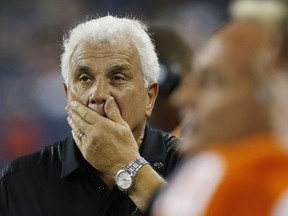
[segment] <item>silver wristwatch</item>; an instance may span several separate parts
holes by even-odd
[[[134,178],[141,167],[148,163],[144,158],[140,157],[135,160],[127,166],[122,169],[120,169],[117,173],[115,177],[115,181],[118,188],[121,190],[126,192],[134,186]]]

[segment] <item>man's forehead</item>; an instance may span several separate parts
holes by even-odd
[[[114,50],[125,50],[125,52],[131,52],[137,50],[136,47],[132,41],[127,39],[119,38],[120,39],[106,40],[96,42],[84,41],[83,41],[75,46],[74,50],[84,50],[88,48],[92,48],[95,50],[109,49]]]
[[[200,52],[195,56],[195,60],[194,65],[195,73],[197,74],[204,73],[202,72],[209,70],[216,71],[222,68],[217,67],[221,67],[221,63],[229,64],[226,61],[227,57],[227,51],[221,40],[215,39],[214,38],[207,41],[207,42]]]
[[[132,42],[126,41],[127,42],[122,41],[121,43],[106,43],[106,42],[99,44],[93,44],[89,42],[84,42],[75,46],[75,50],[74,48],[72,55],[71,53],[70,63],[79,63],[79,61],[86,61],[87,59],[100,58],[107,58],[112,60],[117,58],[131,62],[135,61],[139,63],[139,56],[136,48]]]
[[[195,58],[195,65],[198,66],[205,65],[209,62],[217,57],[217,56],[222,55],[223,55],[223,44],[218,40],[210,39],[203,48],[198,54]]]
[[[196,58],[194,74],[201,77],[219,76],[223,77],[230,77],[234,79],[236,77],[240,77],[244,76],[248,78],[252,73],[250,65],[250,60],[245,56],[241,56],[242,53],[238,53],[232,49],[220,40],[216,40],[212,39],[214,40],[209,41],[203,49]]]
[[[262,56],[262,52],[267,50],[271,45],[273,38],[269,39],[269,32],[264,31],[264,29],[257,25],[243,24],[233,23],[215,33],[207,42],[196,58],[195,64],[201,67],[208,65],[212,62],[219,60],[224,61],[226,60],[227,64],[231,64],[231,63],[243,66],[257,63],[256,59]],[[256,29],[251,28],[255,27]]]

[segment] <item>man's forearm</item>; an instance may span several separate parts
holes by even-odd
[[[159,188],[163,186],[167,182],[149,165],[144,165],[139,171],[135,177],[135,184],[133,188],[128,193],[130,197],[136,205],[142,212],[146,210],[148,207],[155,193],[156,192],[157,192]]]

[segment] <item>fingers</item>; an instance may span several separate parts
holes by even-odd
[[[95,124],[97,121],[98,116],[89,108],[78,102],[74,101],[73,101],[66,107],[66,111],[70,117],[71,116],[73,120],[74,118],[75,117],[70,115],[76,114],[82,119],[86,121],[87,123],[91,124]],[[75,120],[77,120],[76,117]]]
[[[71,130],[71,131],[73,138],[78,146],[79,143],[80,144],[81,141],[73,130]]]
[[[74,140],[76,144],[82,153],[83,149],[81,148],[83,148],[83,144],[81,139],[76,135],[78,133],[76,133],[72,130],[71,132]]]
[[[94,111],[80,103],[75,101],[71,102],[71,104],[66,107],[66,111],[69,117],[67,119],[68,122],[73,131],[74,131],[75,135],[78,135],[78,130],[79,130],[85,133],[90,126],[93,125],[95,126],[101,124],[102,126],[106,125],[110,125],[111,127],[111,123],[114,122],[126,126],[124,127],[129,127],[128,125],[123,119],[121,115],[120,110],[118,106],[113,97],[109,97],[105,103],[104,108],[105,113],[107,117],[107,118]],[[108,124],[103,124],[105,122]]]
[[[67,114],[68,114],[67,121],[71,128],[73,137],[77,144],[82,142],[81,141],[86,137],[86,133],[88,126],[89,128],[89,122],[88,122],[83,118],[81,116],[77,111],[78,110],[82,111],[82,116],[84,112],[84,116],[86,112],[85,106],[84,109],[81,109],[83,105],[79,103],[77,104],[75,104],[71,106],[67,106],[65,110],[66,110]],[[80,105],[79,108],[77,108],[78,106],[78,104]],[[75,107],[76,111],[74,109]]]
[[[115,122],[126,126],[127,124],[123,119],[121,115],[120,110],[118,106],[113,97],[109,97],[106,102],[104,108],[106,114],[109,119]]]
[[[96,124],[96,122],[100,122],[100,119],[103,118],[103,117],[89,108],[78,102],[74,101],[69,104],[65,109],[68,115],[67,121],[75,135],[76,136],[81,139],[83,139],[83,137],[86,137],[87,129],[88,131],[89,126]]]
[[[87,124],[87,123],[78,116],[77,116],[74,114],[77,117],[74,117],[74,119],[69,116],[67,117],[67,121],[70,126],[72,130],[72,133],[73,137],[77,137],[79,140],[80,141],[87,135],[82,131],[85,131],[86,126],[84,125]]]

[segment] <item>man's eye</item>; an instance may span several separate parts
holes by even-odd
[[[92,79],[87,75],[82,75],[79,77],[79,81],[84,82],[88,82]]]
[[[121,75],[113,75],[112,80],[117,81],[122,81],[126,80],[125,76]]]

